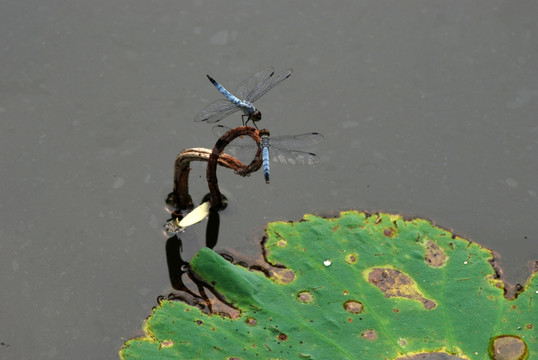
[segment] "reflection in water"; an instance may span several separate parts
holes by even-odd
[[[186,288],[182,281],[183,269],[188,268],[188,263],[182,259],[181,255],[182,249],[182,243],[178,236],[174,235],[166,241],[166,255],[170,281],[173,288],[177,290],[183,290],[183,288]]]
[[[192,275],[189,271],[189,264],[181,258],[182,246],[181,240],[176,234],[167,240],[165,248],[170,281],[172,288],[179,291],[179,294],[170,293],[167,298],[169,300],[179,300],[196,306],[203,310],[211,312],[212,307],[211,302],[205,292],[202,285],[195,281]],[[163,296],[158,296],[158,303],[166,298]],[[189,288],[193,286],[197,288],[195,292]],[[184,277],[187,281],[187,285],[184,281]]]
[[[166,241],[166,255],[170,281],[173,288],[177,290],[183,290],[185,286],[182,279],[183,275],[189,270],[188,263],[181,258],[182,249],[182,243],[177,232]],[[206,230],[206,247],[213,249],[217,243],[220,223],[220,218],[217,211],[211,211],[209,215]],[[169,219],[166,224],[169,224],[181,219],[181,214],[173,211],[172,215],[172,219]],[[168,229],[165,224],[165,229],[168,230]]]
[[[177,233],[167,239],[165,249],[170,281],[172,288],[178,293],[171,293],[167,296],[159,296],[157,301],[170,300],[182,301],[195,306],[207,313],[218,313],[229,316],[233,318],[239,316],[239,312],[221,299],[219,294],[215,293],[209,285],[197,278],[196,274],[190,271],[189,263],[182,258],[182,242]],[[220,218],[217,211],[212,211],[209,215],[206,232],[206,247],[212,248],[217,244],[220,222]],[[233,263],[233,258],[227,259]]]
[[[206,231],[206,247],[213,249],[217,243],[220,224],[220,217],[217,211],[210,211],[207,224]]]

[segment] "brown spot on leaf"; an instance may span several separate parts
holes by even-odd
[[[288,336],[286,334],[282,333],[280,333],[277,337],[279,341],[283,342],[284,341],[288,340]]]
[[[247,325],[252,326],[253,326],[257,325],[257,321],[256,319],[252,317],[248,317],[245,321]]]
[[[277,246],[282,247],[286,247],[287,245],[287,241],[284,239],[280,238],[276,243]]]
[[[271,276],[277,283],[282,284],[290,284],[295,278],[295,274],[292,270],[285,268],[280,268],[274,267],[269,270],[269,272]]]
[[[407,275],[397,270],[390,268],[375,268],[370,270],[368,277],[368,281],[384,293],[386,298],[395,297],[399,297],[417,301],[423,304],[424,307],[429,310],[434,308],[436,304],[433,300],[427,299],[422,296],[418,290],[415,282]]]
[[[359,301],[353,300],[348,300],[343,305],[345,310],[351,313],[356,314],[361,313],[363,309],[363,305]]]
[[[384,236],[388,237],[392,237],[396,234],[396,230],[394,228],[388,227],[390,228],[385,228],[383,231]]]
[[[367,340],[373,341],[377,339],[378,337],[378,335],[376,331],[372,329],[367,329],[361,333],[361,337]]]
[[[489,347],[489,352],[491,359],[499,360],[501,359],[520,360],[527,359],[528,355],[528,351],[526,343],[518,336],[508,335],[501,335],[491,339]]]
[[[313,298],[312,294],[308,291],[302,291],[298,293],[297,298],[300,302],[305,303],[311,303],[313,302]]]
[[[446,255],[440,247],[431,240],[426,244],[426,249],[425,260],[427,264],[433,267],[441,267],[445,265],[447,259]]]
[[[162,342],[161,341],[160,348],[165,348],[172,347],[174,345],[174,341],[170,340],[166,340]]]
[[[346,255],[345,260],[348,264],[355,264],[357,262],[358,258],[358,254],[354,253],[351,253]]]
[[[432,300],[427,299],[423,298],[422,301],[423,306],[427,309],[430,310],[436,307],[436,303]]]
[[[417,354],[409,355],[405,355],[397,358],[394,360],[430,360],[428,359],[435,360],[466,360],[470,358],[464,357],[466,358],[455,355],[449,354],[445,352],[425,352]]]

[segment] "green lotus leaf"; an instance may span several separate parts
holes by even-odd
[[[267,261],[277,269],[269,279],[262,273],[231,264],[210,249],[205,248],[196,253],[190,268],[225,300],[241,311],[241,315],[234,319],[216,314],[207,315],[197,308],[178,301],[164,301],[155,309],[144,325],[145,336],[127,341],[119,354],[125,359],[428,359],[538,359],[538,281],[535,273],[515,300],[507,300],[504,296],[504,288],[491,264],[493,257],[490,251],[421,219],[407,220],[398,215],[383,214],[373,215],[349,210],[333,220],[307,214],[300,222],[277,222],[269,224],[264,249]]]

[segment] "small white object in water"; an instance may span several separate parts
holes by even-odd
[[[208,201],[203,203],[197,207],[192,211],[185,216],[182,220],[178,222],[177,219],[174,219],[165,224],[165,229],[167,232],[174,233],[183,232],[186,227],[193,225],[201,221],[206,218],[209,214],[210,206],[210,202]]]
[[[179,222],[178,226],[184,228],[192,225],[197,223],[201,221],[209,215],[210,203],[208,200],[197,207],[189,213]]]

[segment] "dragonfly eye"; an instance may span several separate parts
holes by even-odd
[[[253,121],[257,121],[261,120],[261,112],[258,110],[256,110],[251,114],[250,119]]]

